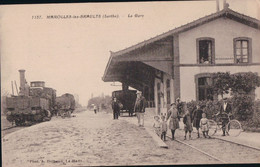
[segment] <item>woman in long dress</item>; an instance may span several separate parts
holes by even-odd
[[[177,108],[175,103],[172,103],[171,106],[172,107],[168,110],[167,115],[167,120],[170,119],[169,124],[169,129],[171,129],[172,136],[172,140],[174,140],[175,130],[179,128],[179,122],[178,118],[179,116]]]

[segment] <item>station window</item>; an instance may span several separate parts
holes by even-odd
[[[202,77],[198,78],[198,100],[213,100],[213,91],[211,87],[212,81],[211,77]]]
[[[247,38],[239,37],[241,38],[235,38],[234,41],[234,55],[235,63],[249,63],[250,61],[251,54],[250,54],[251,52],[250,47],[251,49],[251,39]]]
[[[200,38],[198,39],[197,40],[197,62],[200,64],[214,64],[214,39],[212,38]]]

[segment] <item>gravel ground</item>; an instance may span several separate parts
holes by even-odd
[[[190,140],[184,141],[189,144],[190,144],[195,147],[212,155],[228,163],[259,163],[260,161],[260,151],[246,147],[235,144],[220,140],[216,139],[209,139],[201,138],[199,139],[194,140]]]
[[[119,120],[112,120],[112,114],[107,114],[103,112],[96,114],[87,111],[77,114],[76,117],[62,119],[58,118],[51,121],[42,123],[26,128],[17,131],[7,135],[2,138],[2,155],[4,167],[31,166],[65,166],[122,165],[141,165],[176,164],[210,164],[219,162],[199,152],[181,144],[170,140],[165,142],[169,145],[169,149],[159,148],[152,138],[144,128],[136,126],[136,124],[125,120],[126,118],[119,118]],[[176,135],[183,136],[181,132],[177,132]],[[133,120],[137,118],[128,118]]]
[[[8,121],[7,120],[5,115],[1,115],[1,138],[2,138],[6,135],[10,133],[12,133],[16,131],[25,128],[23,127],[16,127],[12,128],[12,124]],[[10,128],[11,129],[6,129],[6,128]]]
[[[12,127],[12,123],[11,123],[7,120],[5,115],[1,115],[1,130]]]
[[[187,133],[187,140],[184,140],[184,131],[182,130],[177,130],[175,136],[177,139],[188,144],[197,148],[221,160],[227,163],[236,163],[234,164],[241,163],[260,163],[260,151],[250,148],[232,143],[216,139],[207,139],[203,137],[197,138],[197,133],[192,133],[192,139],[190,140]],[[167,142],[168,145],[171,145],[173,143]],[[182,145],[184,144],[180,144],[184,147],[189,147],[187,146]],[[169,132],[167,136],[171,136]]]
[[[204,139],[201,133],[202,138],[197,138],[197,134],[195,129],[192,134],[192,140],[189,140],[188,134],[187,133],[187,138],[188,140],[184,140],[184,136],[183,125],[181,125],[181,129],[176,130],[175,134],[175,138],[181,141],[191,145],[227,163],[260,163],[260,151],[239,145],[224,141],[216,139]],[[175,149],[180,149],[184,153],[188,150],[189,150],[187,156],[190,156],[194,158],[194,162],[190,162],[195,164],[206,163],[208,163],[203,161],[205,160],[200,161],[202,156],[203,158],[207,155],[205,155],[187,146],[176,141],[167,140],[166,143],[169,147],[170,149],[177,148]],[[152,128],[153,118],[154,117],[150,115],[146,115],[146,126]],[[213,159],[209,159],[210,163],[221,163],[220,161]],[[250,134],[249,136],[256,138],[256,134]],[[171,134],[169,130],[168,131],[167,135],[171,138]],[[134,123],[136,118],[133,118],[130,122]],[[252,141],[249,138],[248,141]],[[251,144],[245,143],[249,145]],[[222,134],[221,132],[220,135]]]

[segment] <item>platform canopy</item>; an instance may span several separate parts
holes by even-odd
[[[133,46],[124,50],[116,52],[112,52],[103,77],[103,81],[108,82],[112,82],[116,81],[121,82],[139,90],[143,90],[143,87],[146,86],[153,88],[154,82],[154,78],[156,77],[160,78],[162,72],[167,73],[170,75],[172,74],[173,56],[173,40],[172,36],[168,36],[168,37],[151,43],[147,43],[142,46]]]

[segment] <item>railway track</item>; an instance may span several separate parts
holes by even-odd
[[[2,138],[8,134],[9,134],[22,129],[26,127],[16,126],[10,126],[12,127],[7,127],[2,129],[1,132],[1,138]]]
[[[238,143],[223,139],[220,139],[215,137],[211,137],[211,139],[199,140],[196,139],[192,140],[186,140],[184,141],[176,139],[173,141],[180,143],[197,151],[221,163],[235,163],[247,160],[250,162],[257,162],[258,159],[259,161],[260,155],[260,149],[255,147],[250,146]],[[197,143],[202,141],[207,142],[204,147]],[[171,137],[167,135],[168,140],[171,140]],[[216,141],[221,141],[220,144]],[[248,158],[243,155],[246,155],[250,158]],[[169,144],[171,142],[168,142],[168,146]]]
[[[2,131],[5,131],[16,127],[18,126],[10,126],[12,127],[3,128]]]
[[[211,137],[211,138],[220,140],[225,141],[230,143],[235,144],[249,148],[260,151],[260,148],[255,147],[244,144],[243,144],[236,142],[228,140],[223,139],[221,138],[215,137]]]
[[[222,163],[228,163],[226,162],[225,161],[218,158],[214,156],[209,154],[209,153],[206,152],[193,146],[189,144],[184,142],[177,139],[172,140],[187,146],[198,151],[199,152],[209,157],[221,162]],[[171,137],[167,135],[166,137],[170,140],[171,140]]]
[[[252,149],[260,151],[260,148],[258,147],[256,147],[245,144],[240,143],[233,141],[228,140],[223,138],[217,137],[213,135],[214,136],[210,136],[210,138],[224,141],[234,144],[241,145],[239,146],[244,146],[249,148],[253,148]],[[202,136],[203,135],[200,131],[200,136]],[[193,131],[192,133],[195,134],[197,133]],[[184,132],[183,129],[182,131]]]

